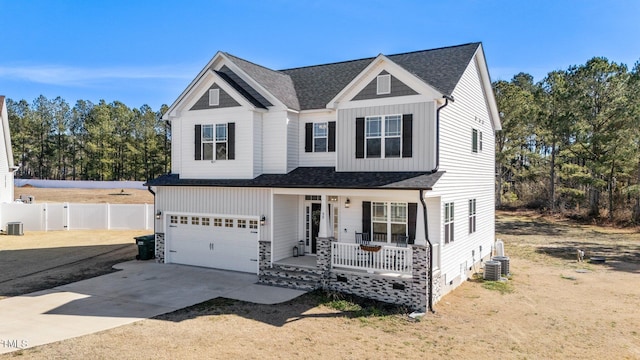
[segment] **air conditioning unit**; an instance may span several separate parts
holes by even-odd
[[[501,272],[503,276],[509,276],[510,272],[510,267],[509,262],[510,264],[510,258],[507,256],[493,256],[492,259],[494,261],[499,261],[501,264]]]
[[[10,235],[23,235],[23,223],[19,222],[9,222],[7,225],[7,234]]]
[[[484,273],[484,277],[483,275],[484,280],[495,281],[499,281],[501,278],[501,262],[499,261],[486,261],[485,264]]]

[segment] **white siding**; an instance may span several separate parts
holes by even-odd
[[[263,168],[263,158],[262,135],[263,124],[262,119],[262,113],[254,112],[253,117],[253,178],[254,178],[262,174]]]
[[[245,188],[191,187],[158,187],[156,193],[156,211],[162,211],[164,215],[169,212],[178,213],[198,213],[228,215],[251,217],[260,217],[264,215],[267,219],[271,219],[271,194],[269,189]],[[270,240],[271,221],[267,221],[265,225],[260,228],[261,240]],[[163,231],[164,226],[161,221],[156,221],[156,231]]]
[[[288,112],[287,127],[287,173],[299,166],[299,149],[298,151],[299,143],[299,137],[298,133],[300,125],[299,124],[299,117],[297,113]]]
[[[309,113],[301,114],[299,124],[300,122],[298,133],[299,144],[298,148],[299,154],[299,162],[301,167],[325,166],[336,167],[336,152],[305,152],[305,123],[316,123],[335,121],[335,112],[323,112],[321,113]],[[338,138],[336,135],[336,149],[343,145],[338,143]],[[338,130],[336,126],[336,133]]]
[[[297,245],[298,240],[297,236],[298,220],[301,215],[298,211],[298,196],[294,195],[275,195],[273,208],[274,236],[272,251],[272,257],[274,261],[293,256],[292,253],[293,246]]]
[[[494,202],[494,168],[495,164],[494,145],[494,134],[480,81],[475,59],[469,65],[453,93],[455,101],[441,111],[440,170],[447,171],[433,189],[441,195],[440,216],[444,220],[444,203],[454,202],[454,242],[445,245],[442,239],[442,273],[446,275],[446,282],[454,281],[453,287],[457,285],[461,272],[460,265],[466,262],[468,266],[472,266],[472,250],[475,251],[475,262],[479,261],[479,247],[482,246],[482,256],[489,254],[495,235]],[[477,199],[477,231],[469,235],[468,226],[468,199]],[[471,135],[474,128],[483,132],[483,151],[476,153],[471,152]],[[442,222],[440,220],[440,240],[444,237]]]
[[[337,132],[336,142],[338,146],[337,153],[337,171],[431,171],[435,166],[435,102],[423,102],[422,103],[402,104],[345,109],[338,111]],[[388,115],[391,114],[413,114],[413,149],[411,158],[371,159],[356,159],[355,155],[356,149],[356,118],[374,115]]]
[[[263,173],[280,174],[286,173],[287,167],[287,111],[270,111],[262,115],[263,120],[262,129],[262,145]]]
[[[208,110],[201,110],[184,112],[181,118],[173,121],[173,127],[180,127],[179,138],[174,137],[174,141],[178,142],[179,161],[181,165],[179,172],[181,178],[205,179],[240,179],[253,178],[253,112],[240,107]],[[216,124],[235,122],[235,160],[220,160],[216,161],[202,160],[196,161],[194,150],[194,127],[198,124]]]

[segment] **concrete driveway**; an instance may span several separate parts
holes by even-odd
[[[0,300],[0,354],[97,332],[177,310],[217,297],[222,297],[263,304],[273,304],[288,301],[302,295],[304,291],[279,288],[256,284],[257,275],[170,264],[158,264],[151,262],[132,261],[116,265],[121,271],[25,295]]]

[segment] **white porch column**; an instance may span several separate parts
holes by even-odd
[[[321,194],[321,209],[320,220],[318,236],[320,238],[327,238],[327,227],[328,223],[327,219],[328,215],[327,196],[323,194],[322,196]]]
[[[421,245],[426,246],[427,242],[426,241],[425,227],[424,220],[424,211],[422,203],[418,202],[417,206],[416,223],[416,232],[415,245]]]

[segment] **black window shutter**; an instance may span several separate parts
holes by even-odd
[[[365,140],[365,118],[361,117],[356,119],[356,158],[364,158]]]
[[[371,234],[371,202],[363,201],[362,204],[362,232]],[[369,238],[372,239],[372,236]]]
[[[412,157],[412,114],[404,114],[402,122],[402,157],[407,158]]]
[[[417,208],[417,203],[409,203],[408,206],[408,238],[409,236],[408,243],[410,244],[415,244],[416,230]]]
[[[305,152],[313,152],[313,123],[305,123]]]
[[[336,134],[335,135],[336,126],[336,122],[334,121],[330,121],[332,122],[328,122],[328,152],[335,152],[335,140]]]
[[[195,160],[201,160],[201,148],[202,150],[201,143],[201,125],[195,125],[195,140],[194,144],[195,156]]]
[[[231,160],[235,159],[235,123],[228,123],[227,126],[227,160]]]

